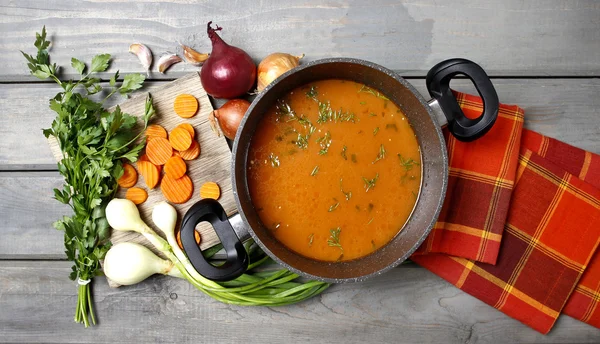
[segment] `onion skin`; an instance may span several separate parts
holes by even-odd
[[[212,44],[212,50],[209,57],[204,63],[200,73],[200,77],[204,88],[208,94],[216,98],[232,99],[242,95],[248,92],[254,84],[256,79],[256,66],[249,55],[241,49],[227,44],[221,39],[217,33],[221,28],[212,29],[210,21],[207,26],[207,32]]]
[[[234,139],[241,121],[250,105],[250,102],[242,99],[233,99],[228,101],[220,108],[211,112],[211,117],[215,117],[218,122],[219,126],[226,137],[232,140]]]
[[[257,89],[259,93],[268,85],[281,75],[286,72],[298,66],[299,64],[299,60],[304,57],[304,54],[296,56],[285,53],[274,53],[269,55],[260,62],[258,66],[258,76]]]

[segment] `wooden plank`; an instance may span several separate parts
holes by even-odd
[[[526,126],[529,128],[590,151],[600,153],[600,122],[597,117],[600,112],[600,100],[597,96],[600,92],[600,79],[494,79],[493,82],[498,92],[501,102],[521,105],[526,110]],[[7,85],[0,85],[0,170],[13,170],[56,169],[55,162],[41,132],[41,128],[48,127],[54,117],[54,113],[48,108],[48,100],[58,92],[58,88],[44,84],[24,84]],[[452,87],[460,91],[475,92],[468,81],[459,79],[452,82]],[[410,81],[425,97],[429,99],[423,79],[411,79]],[[163,84],[160,82],[149,82],[146,89],[151,91]],[[109,102],[109,106],[124,100],[118,97]]]
[[[222,191],[219,201],[229,216],[237,212],[231,184],[231,153],[224,136],[217,136],[212,132],[208,118],[213,109],[205,90],[203,89],[198,73],[194,72],[175,81],[164,83],[157,87],[152,89],[153,105],[157,113],[151,120],[151,124],[159,124],[169,132],[182,123],[189,123],[194,127],[196,134],[194,139],[200,144],[201,152],[199,158],[187,162],[187,174],[194,183],[194,191],[192,197],[186,202],[182,204],[173,204],[181,220],[187,210],[200,199],[199,194],[200,186],[207,182],[216,182]],[[138,207],[142,219],[157,232],[160,232],[153,224],[151,215],[155,204],[166,200],[159,186],[149,190],[141,176],[135,186],[148,191],[148,199]],[[191,94],[199,101],[199,109],[196,115],[188,119],[183,119],[176,114],[173,107],[174,99],[181,94]],[[143,93],[120,104],[121,111],[136,116],[143,116],[147,94]],[[113,231],[110,239],[114,243],[125,241],[139,243],[153,249],[152,245],[140,234],[132,232]],[[203,250],[220,242],[212,228],[208,223],[204,222],[199,224],[197,228],[201,231],[203,240],[202,245]],[[50,137],[48,141],[53,155],[57,161],[62,159],[59,143],[54,137]],[[125,198],[126,189],[120,188],[116,197]],[[142,120],[138,119],[138,124],[142,124]]]
[[[63,216],[71,213],[71,208],[53,199],[53,188],[62,188],[63,180],[57,172],[14,173],[0,172],[0,219],[2,219],[0,246],[0,259],[10,258],[15,259],[65,259],[63,237],[62,233],[52,228],[52,223]]]
[[[93,287],[96,312],[100,325],[87,330],[72,321],[76,296],[76,285],[67,278],[71,266],[66,262],[38,262],[0,261],[0,337],[2,342],[54,343],[131,342],[205,342],[286,343],[293,342],[344,343],[477,343],[489,342],[556,343],[560,342],[597,343],[600,338],[598,329],[566,316],[561,316],[552,331],[546,337],[463,292],[424,269],[411,265],[396,269],[363,283],[335,285],[321,295],[297,305],[271,308],[230,306],[213,300],[195,289],[187,281],[164,277],[153,277],[138,285],[113,289],[109,288],[103,278],[96,278]]]
[[[155,61],[165,51],[178,51],[178,40],[204,52],[211,51],[206,33],[206,23],[211,20],[223,27],[222,36],[227,42],[244,49],[257,61],[272,52],[281,51],[307,55],[306,60],[343,56],[366,59],[400,71],[406,75],[423,76],[436,62],[453,57],[466,57],[479,63],[492,75],[552,75],[600,75],[600,3],[593,1],[527,1],[515,0],[496,2],[465,1],[441,2],[433,0],[398,1],[380,0],[358,3],[345,0],[324,2],[320,0],[249,2],[204,1],[200,3],[185,1],[167,4],[156,2],[137,2],[133,5],[122,1],[104,0],[80,3],[76,7],[69,1],[50,0],[46,1],[25,0],[5,3],[2,8],[0,55],[3,59],[0,81],[35,80],[29,74],[20,50],[32,51],[35,32],[46,24],[53,42],[52,53],[54,61],[69,68],[72,55],[88,62],[97,53],[110,53],[116,58],[111,71],[138,72],[143,71],[135,56],[128,53],[128,45],[138,41],[147,44],[155,54]],[[165,76],[153,72],[151,78],[178,77],[198,68],[179,63]]]

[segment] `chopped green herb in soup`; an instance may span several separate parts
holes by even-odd
[[[274,237],[290,249],[309,258],[326,261],[341,261],[355,259],[369,254],[386,244],[397,235],[410,215],[417,199],[421,181],[421,158],[417,139],[405,115],[388,97],[376,90],[355,82],[336,80],[323,80],[297,88],[282,98],[266,113],[252,139],[247,169],[251,198],[263,224],[278,224],[268,227]]]

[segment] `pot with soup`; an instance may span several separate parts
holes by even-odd
[[[426,83],[433,100],[427,102],[407,81],[388,69],[366,61],[342,58],[315,61],[285,73],[258,95],[245,115],[233,144],[232,181],[239,214],[229,219],[216,200],[202,200],[191,208],[182,221],[181,235],[184,248],[195,268],[205,277],[220,281],[233,279],[245,271],[249,260],[241,242],[251,236],[262,249],[280,264],[303,276],[329,282],[359,281],[386,271],[407,259],[423,241],[435,223],[443,202],[448,178],[447,154],[440,126],[447,125],[450,132],[460,140],[469,141],[484,135],[494,123],[498,109],[498,98],[489,78],[477,64],[463,59],[446,60],[433,67],[427,76]],[[462,73],[472,80],[485,103],[482,115],[475,119],[465,118],[449,87],[450,78]],[[222,266],[213,266],[205,261],[194,239],[194,229],[200,221],[210,221],[225,248],[227,259]]]

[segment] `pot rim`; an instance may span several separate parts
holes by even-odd
[[[232,188],[238,211],[251,236],[261,249],[280,265],[289,270],[304,277],[315,280],[331,283],[359,282],[386,272],[400,264],[410,257],[429,235],[439,216],[445,197],[448,181],[448,157],[444,142],[445,142],[440,126],[433,111],[426,100],[414,87],[398,74],[387,68],[369,61],[353,58],[338,57],[315,60],[287,71],[272,82],[260,92],[251,104],[241,121],[233,143],[231,168]],[[420,237],[410,249],[392,263],[378,270],[364,275],[348,278],[328,278],[310,274],[289,265],[268,249],[254,231],[250,225],[242,206],[237,190],[237,184],[235,168],[238,157],[239,141],[242,130],[254,108],[267,93],[280,82],[291,74],[299,73],[316,65],[334,63],[359,64],[379,71],[393,78],[409,90],[424,108],[435,125],[434,126],[439,142],[442,147],[442,183],[440,196],[433,216]],[[414,208],[409,218],[403,226],[410,220],[414,213]],[[334,267],[337,262],[324,262],[329,263]]]

